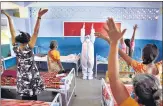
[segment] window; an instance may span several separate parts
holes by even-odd
[[[11,38],[11,37],[8,24],[8,20],[5,18],[1,18],[1,23],[2,21],[1,26],[1,56],[3,56],[3,58],[8,58],[12,56],[15,56],[12,49]]]
[[[11,55],[10,42],[11,42],[9,36],[8,37],[9,31],[7,30],[1,30],[1,54],[4,58],[12,56]]]

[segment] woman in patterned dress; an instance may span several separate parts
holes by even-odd
[[[7,16],[9,22],[10,32],[11,33],[13,49],[16,55],[17,61],[17,91],[20,96],[22,96],[22,99],[25,100],[37,100],[37,95],[41,93],[44,89],[45,88],[39,72],[35,62],[34,60],[34,56],[32,50],[34,48],[37,38],[40,26],[41,17],[48,11],[47,9],[43,9],[43,10],[40,9],[38,13],[38,16],[32,37],[27,33],[23,32],[20,32],[20,33],[17,37],[15,31],[11,18],[6,12],[2,10],[1,12]],[[19,42],[19,46],[18,44]]]

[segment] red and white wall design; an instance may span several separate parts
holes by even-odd
[[[95,31],[96,32],[100,32],[106,35],[106,33],[104,29],[103,30],[103,26],[107,23],[104,22],[64,22],[64,36],[80,36],[80,34],[81,28],[82,28],[84,23],[85,23],[85,35],[89,35],[91,32],[91,27],[93,23]],[[121,28],[121,23],[116,23],[117,28]]]

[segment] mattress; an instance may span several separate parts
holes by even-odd
[[[61,56],[61,62],[65,62],[70,63],[77,62],[79,60],[79,56],[75,54],[71,54],[66,56]]]
[[[4,106],[50,106],[50,103],[45,102],[41,101],[25,100],[19,100],[7,99],[4,99],[0,100],[1,101],[1,105]]]
[[[72,75],[68,76],[71,78],[67,78],[67,75],[69,74],[58,74],[55,72],[40,72],[40,74],[44,82],[46,88],[62,89],[66,88],[64,87],[69,88],[69,86],[71,83],[71,81],[73,77]],[[16,86],[16,71],[12,70],[7,70],[6,72],[5,70],[1,77],[1,85],[4,86]],[[68,79],[65,85],[65,82],[66,78]]]

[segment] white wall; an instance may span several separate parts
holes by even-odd
[[[154,39],[163,41],[162,40],[162,34],[163,36],[162,31],[163,30],[162,23],[162,14],[158,17],[157,24],[156,37]]]
[[[138,39],[155,39],[156,37],[157,20],[151,20],[153,21],[149,20],[123,20],[119,21],[119,20],[116,22],[121,22],[122,24],[122,29],[126,28],[127,30],[124,37],[127,38],[131,38],[131,37],[133,33],[133,26],[136,24],[138,24],[138,27],[135,38]],[[63,23],[65,21],[72,21],[72,20],[66,20],[67,19],[63,20],[49,19],[42,19],[41,22],[41,24],[39,32],[39,37],[54,37],[63,36],[63,26],[64,28]],[[31,22],[32,26],[31,24],[32,31],[33,31],[36,20],[35,19],[31,19]],[[93,21],[106,22],[102,19],[103,20],[93,20],[90,19],[86,20],[83,21]],[[74,21],[79,21],[81,20],[74,19],[73,20]]]
[[[40,38],[41,37],[50,37],[63,36],[63,27],[64,29],[63,22],[66,21],[76,21],[95,22],[106,22],[106,21],[108,17],[112,17],[116,20],[114,21],[121,22],[122,24],[122,28],[127,28],[127,31],[125,35],[125,38],[131,38],[133,32],[133,28],[134,24],[138,24],[138,28],[139,27],[136,33],[136,39],[153,39],[156,37],[157,21],[154,17],[158,15],[158,12],[155,12],[159,10],[159,5],[158,8],[153,9],[143,8],[114,8],[103,6],[105,7],[96,7],[92,5],[94,7],[84,6],[78,6],[80,7],[74,6],[70,7],[72,6],[51,7],[47,8],[49,9],[48,13],[47,13],[42,17],[41,21],[41,25],[39,33]],[[31,8],[31,19],[30,19],[32,31],[33,31],[39,8]],[[152,21],[150,18],[149,20],[149,16],[151,18],[152,16]],[[141,1],[141,5],[143,4]],[[126,6],[127,5],[122,5],[124,6]],[[119,3],[118,1],[117,5]],[[145,16],[145,20],[144,18]]]
[[[126,28],[127,30],[124,36],[126,38],[131,38],[133,33],[133,27],[136,23],[138,25],[138,29],[137,29],[135,38],[138,39],[155,39],[156,35],[157,21],[158,20],[126,20],[122,21],[122,29]]]

